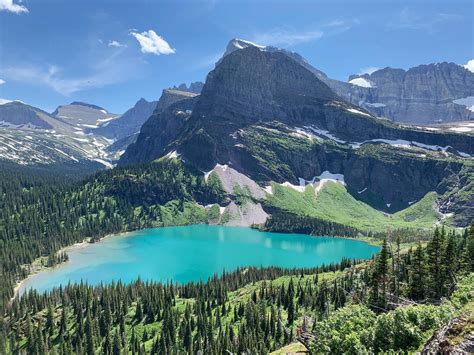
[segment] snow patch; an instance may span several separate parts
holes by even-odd
[[[430,145],[414,141],[410,141],[399,139],[394,140],[384,139],[373,139],[362,142],[354,143],[350,146],[357,149],[362,145],[366,143],[375,142],[384,143],[399,148],[410,148],[414,146],[417,147],[439,152],[440,151],[446,154],[448,149],[453,147],[449,146],[444,146],[444,147],[436,145]],[[461,152],[457,151],[459,155],[467,157],[471,155]]]
[[[389,209],[391,205],[391,203],[388,203],[386,205]]]
[[[113,168],[113,164],[102,159],[96,158],[92,159],[97,162],[102,164],[108,168]]]
[[[302,128],[304,129],[295,127],[295,128],[298,133],[301,133],[311,137],[314,137],[319,138],[313,134],[315,134],[332,140],[342,144],[346,143],[346,141],[340,139],[335,136],[328,131],[327,130],[323,130],[313,126],[305,126]],[[310,132],[307,131],[309,130]]]
[[[370,107],[379,108],[386,107],[386,104],[375,102],[377,103],[366,103],[365,105]]]
[[[177,158],[181,155],[175,150],[171,152],[169,152],[169,153],[165,155],[165,157],[170,159],[175,158]]]
[[[367,189],[367,187],[362,190],[357,192],[359,193],[357,194],[361,194],[364,193]]]
[[[272,187],[270,184],[268,187],[267,185],[264,189],[264,191],[271,195],[273,195],[273,192]]]
[[[250,41],[245,40],[241,39],[236,39],[233,41],[233,45],[238,49],[243,49],[248,47],[252,47],[252,46],[260,49],[264,49],[267,47],[260,45],[259,45]]]
[[[336,182],[343,183],[341,184],[345,185],[344,176],[343,174],[333,173],[330,172],[326,170],[321,175],[317,176],[318,179],[323,180],[330,180]]]
[[[299,192],[304,192],[305,188],[305,186],[294,185],[287,181],[283,183],[280,185],[287,187],[289,187]]]
[[[99,127],[97,125],[83,124],[79,124],[80,126],[88,128],[95,129]]]
[[[99,123],[104,123],[109,122],[116,119],[116,117],[109,117],[111,118],[107,118],[99,119],[96,121]]]
[[[102,109],[99,111],[105,114],[109,113],[105,110]]]
[[[373,117],[369,114],[356,109],[351,108],[346,110],[349,111],[349,112],[357,114],[362,115],[369,117]]]
[[[462,133],[467,132],[471,132],[473,129],[469,127],[464,127],[460,126],[462,127],[453,127],[449,128],[449,130],[457,132],[461,132]],[[474,106],[473,107],[474,109]]]
[[[469,96],[467,97],[451,101],[454,103],[460,105],[465,106],[469,111],[474,112],[474,96]]]
[[[361,77],[350,80],[349,83],[350,83],[356,86],[367,88],[371,88],[376,87],[373,83],[366,79]]]

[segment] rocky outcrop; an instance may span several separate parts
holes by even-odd
[[[398,122],[416,124],[429,124],[442,122],[474,120],[474,113],[467,104],[460,100],[474,96],[474,73],[457,64],[444,62],[435,64],[421,65],[408,70],[388,68],[378,70],[370,74],[354,75],[349,78],[349,83],[355,83],[346,88],[334,87],[335,91],[343,98],[366,109],[375,115],[389,118],[394,121]]]
[[[465,316],[457,317],[453,319],[446,325],[437,331],[435,333],[426,343],[423,347],[421,354],[425,355],[438,354],[474,354],[474,335],[468,330],[472,329],[473,323],[472,316],[467,315]]]
[[[157,108],[153,114],[143,125],[137,138],[135,143],[131,144],[120,158],[118,164],[123,165],[151,161],[163,156],[169,144],[175,140],[182,131],[185,123],[190,117],[195,104],[195,98],[187,95],[185,99],[181,95],[181,99],[173,103],[168,107],[162,111]],[[177,95],[172,97],[176,99]]]
[[[197,94],[200,94],[205,83],[197,81],[199,82],[193,82],[188,85],[184,83],[181,84],[170,89],[186,92]]]

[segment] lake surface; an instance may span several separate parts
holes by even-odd
[[[204,280],[216,273],[234,270],[241,266],[277,266],[290,268],[297,267],[312,267],[339,261],[343,258],[370,258],[379,248],[360,241],[339,238],[323,237],[313,237],[306,235],[262,232],[249,228],[202,225],[149,229],[106,238],[98,243],[88,245],[68,251],[69,261],[54,268],[42,271],[32,276],[21,285],[20,294],[31,288],[44,291],[60,285],[66,285],[70,282],[79,282],[84,281],[90,284],[105,283],[120,279],[124,282],[130,282],[140,277],[144,280],[183,282]]]

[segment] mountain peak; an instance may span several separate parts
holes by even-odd
[[[71,105],[84,106],[90,108],[98,110],[102,110],[107,111],[104,108],[97,105],[87,103],[78,101],[74,101],[69,104]]]
[[[231,40],[230,40],[226,48],[224,55],[225,56],[237,50],[244,49],[244,48],[253,47],[258,48],[263,50],[267,48],[264,46],[246,40],[235,38]]]

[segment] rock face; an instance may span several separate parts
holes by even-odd
[[[346,101],[361,107],[376,116],[385,117],[396,122],[414,124],[430,124],[444,122],[462,121],[474,119],[474,85],[474,73],[461,66],[454,63],[442,63],[416,66],[408,70],[387,68],[376,71],[370,74],[358,75],[352,75],[347,82],[331,79],[323,72],[315,68],[297,53],[269,46],[261,46],[245,40],[235,39],[229,42],[220,64],[224,57],[240,49],[251,47],[270,52],[279,52],[288,56],[313,73],[319,79],[325,83],[338,95]]]
[[[416,124],[429,124],[443,122],[473,120],[474,116],[474,110],[469,109],[474,103],[474,74],[465,68],[456,64],[443,62],[438,64],[421,65],[408,70],[387,68],[376,71],[371,74],[365,74],[361,76],[351,76],[348,81],[353,84],[348,88],[334,88],[337,93],[352,103],[359,105],[375,115],[389,118],[394,121],[398,122]],[[469,97],[473,103],[468,105]]]
[[[204,83],[202,82],[193,82],[189,84],[189,86],[184,83],[181,84],[177,86],[175,86],[170,90],[175,90],[183,92],[187,92],[196,94],[200,94],[204,85]]]
[[[174,90],[164,90],[154,112],[141,128],[140,132],[135,142],[128,147],[124,154],[120,157],[119,164],[123,165],[133,163],[150,161],[160,157],[167,146],[177,137],[187,120],[190,116],[194,107],[196,94]]]
[[[47,113],[41,110],[18,101],[12,101],[1,105],[0,106],[0,127],[16,128],[45,129],[53,129],[53,125],[48,121],[51,119]]]
[[[256,123],[277,121],[292,127],[312,126],[319,130],[324,130],[346,142],[362,142],[375,139],[396,140],[401,139],[427,145],[452,146],[458,150],[469,154],[474,153],[474,137],[451,134],[441,134],[433,132],[407,129],[376,118],[358,107],[347,103],[340,99],[328,86],[302,65],[282,52],[262,50],[255,47],[247,47],[227,55],[208,76],[207,80],[189,123],[193,133],[183,136],[180,148],[187,157],[204,170],[211,168],[217,163],[227,163],[235,150],[236,141],[231,138],[240,129]]]
[[[133,107],[112,121],[105,123],[95,131],[96,134],[100,134],[108,138],[114,139],[118,140],[132,135],[140,131],[140,129],[144,122],[151,116],[157,105],[157,101],[150,102],[142,98],[141,98]]]

